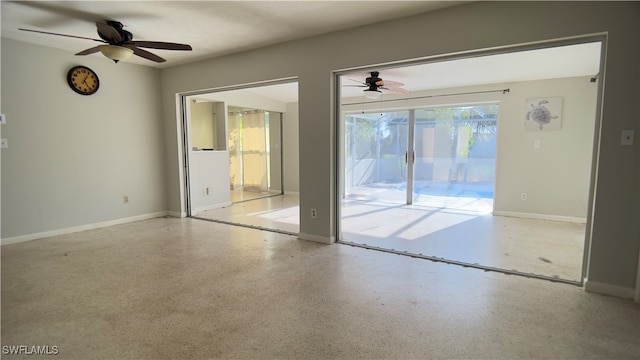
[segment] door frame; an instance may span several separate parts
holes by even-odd
[[[331,204],[334,215],[335,227],[333,236],[339,243],[342,239],[342,216],[341,195],[344,191],[344,166],[343,162],[344,154],[344,131],[341,124],[342,120],[341,99],[341,76],[358,71],[367,72],[423,64],[436,63],[445,61],[533,50],[595,42],[600,42],[599,82],[597,80],[596,111],[595,115],[591,165],[588,200],[582,264],[582,272],[580,278],[580,285],[584,286],[589,267],[595,200],[595,195],[597,187],[597,173],[600,149],[600,141],[602,122],[602,107],[604,91],[607,40],[607,33],[589,34],[571,37],[532,42],[523,44],[515,44],[494,48],[468,51],[451,54],[436,55],[414,60],[402,60],[380,64],[357,66],[346,69],[333,71],[331,75],[335,95],[333,103],[334,128],[335,148],[335,154],[334,163],[336,168],[334,172],[334,185],[337,190]],[[636,297],[640,299],[640,291],[636,291]],[[640,264],[638,270],[640,278]]]
[[[192,217],[192,202],[190,198],[190,182],[189,155],[190,151],[189,130],[190,128],[186,102],[191,96],[238,90],[247,90],[252,88],[291,83],[299,83],[299,77],[292,77],[263,81],[205,89],[182,92],[176,94],[176,107],[178,111],[176,122],[177,122],[179,138],[178,155],[181,181],[182,185],[180,188],[181,217]],[[282,175],[282,190],[284,194],[284,145],[281,149],[282,165],[281,169]],[[281,125],[281,140],[283,134]],[[283,119],[281,115],[281,123]]]

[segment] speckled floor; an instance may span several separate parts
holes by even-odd
[[[260,359],[287,358],[304,359],[443,358],[627,359],[640,358],[640,303],[587,293],[575,286],[460,267],[342,245],[324,245],[300,240],[296,237],[192,219],[160,218],[1,247],[1,335],[2,345],[56,346],[60,354],[44,358],[69,359],[188,359],[223,358]],[[3,359],[16,358],[3,353]]]
[[[582,264],[585,236],[585,224],[497,216],[487,213],[457,209],[439,208],[417,205],[402,205],[392,206],[380,202],[364,201],[353,201],[343,208],[343,240],[351,242],[427,255],[451,260],[567,280],[581,282]]]
[[[342,240],[362,244],[437,257],[451,260],[567,280],[581,282],[585,234],[585,224],[494,216],[490,213],[492,206],[484,199],[454,198],[439,197],[418,201],[413,205],[404,205],[401,197],[398,203],[385,192],[382,198],[367,188],[367,200],[346,200],[342,207]],[[241,202],[225,208],[215,209],[199,213],[199,217],[261,227],[295,233],[299,233],[299,209],[297,196],[283,195]],[[250,198],[251,193],[244,196]]]

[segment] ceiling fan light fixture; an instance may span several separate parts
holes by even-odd
[[[122,46],[112,45],[99,45],[99,49],[102,54],[108,58],[115,61],[116,63],[119,61],[128,59],[134,52],[133,50]]]
[[[377,99],[381,96],[381,92],[377,90],[374,90],[368,89],[364,91],[365,98],[366,97],[370,99]]]

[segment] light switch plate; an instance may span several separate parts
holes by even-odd
[[[629,146],[633,145],[634,141],[634,130],[623,130],[622,133],[621,141],[621,145],[625,146]]]
[[[4,148],[2,149],[8,148],[8,142],[7,138],[1,138],[0,141],[0,148]]]

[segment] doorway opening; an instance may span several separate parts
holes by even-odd
[[[473,267],[581,285],[588,251],[591,208],[595,184],[592,184],[599,125],[597,113],[601,91],[601,38],[516,49],[509,52],[420,64],[346,72],[338,75],[338,160],[337,239],[341,243]],[[364,91],[353,83],[365,84]]]
[[[185,167],[185,204],[187,215],[193,218],[292,234],[299,233],[298,160],[298,147],[297,82],[288,81],[214,92],[206,91],[182,96],[183,151]]]

